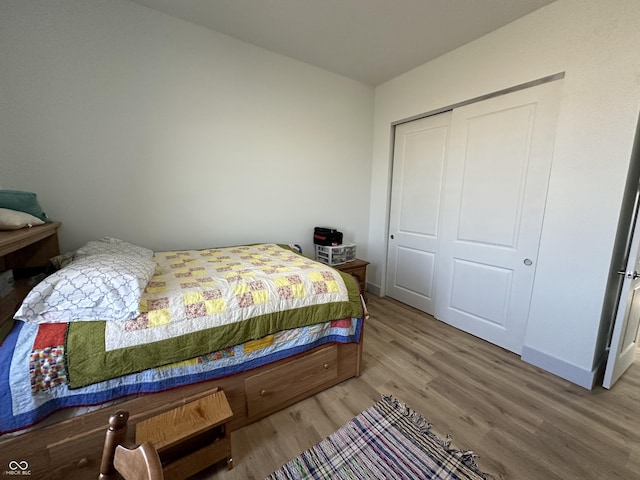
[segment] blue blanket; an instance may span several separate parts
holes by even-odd
[[[64,339],[68,324],[48,324],[42,325],[28,324],[18,321],[0,348],[0,363],[3,367],[0,375],[0,434],[20,430],[35,424],[51,414],[64,408],[96,405],[130,395],[158,392],[176,387],[223,377],[261,366],[280,359],[295,355],[327,343],[351,343],[359,341],[362,328],[362,319],[348,318],[278,332],[259,339],[199,356],[186,361],[151,369],[96,383],[82,388],[69,389],[65,367]]]

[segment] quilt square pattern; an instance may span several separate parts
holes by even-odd
[[[34,341],[32,350],[29,359],[29,374],[31,382],[31,390],[33,394],[42,391],[48,390],[58,385],[66,383],[67,379],[64,357],[64,338],[66,333],[67,323],[57,323],[53,324],[42,324]]]
[[[176,337],[195,331],[227,325],[282,310],[287,310],[328,303],[345,302],[349,300],[348,292],[340,273],[328,266],[312,260],[274,244],[264,244],[195,251],[169,252],[156,253],[154,258],[158,266],[142,297],[139,317],[118,325],[108,324],[105,331],[105,347],[107,351]]]

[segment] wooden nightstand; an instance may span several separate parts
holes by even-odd
[[[345,273],[351,274],[355,278],[359,285],[360,289],[360,293],[366,298],[365,292],[366,286],[366,269],[370,262],[365,261],[363,260],[358,259],[342,264],[333,266],[337,269]]]

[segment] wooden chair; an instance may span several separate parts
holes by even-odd
[[[108,429],[106,435],[98,480],[112,480],[119,478],[118,473],[126,480],[163,480],[163,468],[157,452],[151,443],[147,442],[137,446],[129,444],[125,441],[127,433],[127,421],[130,413],[124,411],[119,411],[110,417]]]

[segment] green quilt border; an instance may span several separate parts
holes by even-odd
[[[67,378],[69,388],[74,389],[124,375],[194,358],[198,356],[260,338],[278,331],[351,317],[362,318],[363,312],[358,284],[351,275],[338,271],[344,280],[348,293],[349,301],[306,307],[263,315],[229,325],[211,328],[190,334],[142,345],[109,351],[105,351],[105,321],[75,322],[69,324],[65,344]]]

